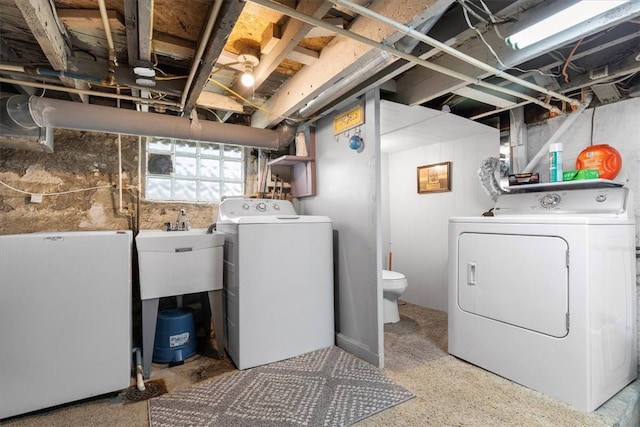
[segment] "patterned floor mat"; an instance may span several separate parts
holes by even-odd
[[[238,427],[243,426],[347,426],[412,398],[413,394],[387,379],[381,371],[370,364],[336,347],[330,347],[280,362],[238,372],[231,375],[206,381],[188,389],[149,400],[149,417],[151,427],[185,426],[189,425]]]

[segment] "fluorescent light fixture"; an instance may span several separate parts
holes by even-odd
[[[567,29],[584,22],[596,16],[628,2],[628,0],[582,0],[563,10],[535,24],[506,38],[506,43],[515,49],[522,49]]]

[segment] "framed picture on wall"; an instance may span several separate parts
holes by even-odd
[[[417,169],[417,187],[418,193],[446,192],[451,191],[451,162],[442,162],[442,163],[420,166]]]

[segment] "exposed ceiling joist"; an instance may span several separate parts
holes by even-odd
[[[243,9],[245,2],[238,0],[231,1],[223,1],[220,8],[211,38],[204,51],[202,59],[188,95],[185,102],[184,110],[188,115],[195,106],[200,95],[206,86],[217,59],[223,50],[227,39]]]
[[[21,12],[32,33],[38,42],[43,52],[49,61],[53,69],[57,71],[67,71],[68,67],[68,59],[69,55],[67,39],[61,27],[55,10],[51,8],[51,3],[38,0],[22,0],[16,2],[16,6]],[[64,77],[59,77],[64,86],[79,89],[88,89],[88,84],[84,82]],[[82,102],[88,103],[88,95],[74,94],[73,98]]]
[[[614,26],[635,16],[640,16],[640,2],[629,2],[624,5],[589,21],[589,25],[578,25],[562,33],[522,50],[512,50],[493,30],[485,28],[483,34],[485,40],[493,48],[503,65],[499,64],[482,40],[471,29],[465,32],[469,38],[460,38],[458,50],[497,68],[505,69],[533,59],[543,53],[555,50],[570,42],[578,40],[588,32],[600,31]],[[398,79],[398,89],[393,98],[394,101],[410,105],[421,104],[446,94],[460,87],[460,80],[420,67],[416,67],[408,72],[402,78]],[[488,73],[484,72],[473,66],[462,62],[450,56],[446,55],[434,60],[435,63],[481,79],[489,77]],[[511,28],[517,25],[511,21],[499,26],[501,34],[509,34]],[[518,17],[518,21],[526,21],[528,14],[540,14],[541,10],[534,9],[521,13]],[[510,18],[509,11],[502,10],[493,13],[504,18]],[[542,1],[541,8],[548,7]]]
[[[514,106],[516,102],[486,92],[478,89],[473,88],[469,86],[466,86],[452,91],[457,95],[476,100],[477,101],[500,108],[506,108]]]
[[[154,5],[154,0],[136,0],[137,6],[138,45],[139,53],[139,60],[147,63],[151,62],[152,48],[153,21]]]
[[[38,0],[21,0],[16,2],[16,6],[21,12],[26,22],[52,67],[55,71],[67,71],[68,45],[65,35],[61,31],[60,27],[56,28],[58,21],[55,11],[51,7],[51,3]]]
[[[259,87],[271,74],[289,55],[298,45],[305,36],[313,27],[313,26],[294,19],[289,19],[282,32],[281,38],[273,47],[268,54],[261,56],[259,65],[253,69],[253,74],[255,81],[255,87]],[[332,3],[324,0],[308,0],[303,2],[299,2],[296,10],[301,13],[319,19],[323,17],[332,7]],[[249,94],[253,88],[247,88],[237,84],[233,89],[243,95]]]
[[[216,110],[230,111],[237,113],[243,113],[243,105],[231,98],[217,93],[207,92],[209,91],[203,91],[197,101],[197,106],[209,108]]]
[[[380,58],[380,50],[343,36],[338,36],[324,48],[321,57],[311,66],[304,67],[283,85],[280,90],[265,103],[264,109],[255,112],[252,117],[252,125],[258,127],[270,127],[296,112],[324,91],[342,79],[359,72],[375,58]],[[427,8],[424,1],[411,1],[404,4],[402,8],[387,0],[379,0],[372,3],[369,8],[401,22],[414,25],[428,20],[432,16],[440,16],[452,2],[433,0]],[[390,27],[360,18],[351,23],[350,31],[379,42],[394,43],[404,37],[403,33],[393,31]],[[264,6],[273,8],[286,14],[291,12],[275,3],[265,0],[254,1]]]
[[[124,9],[127,46],[127,55],[129,64],[135,64],[139,60],[138,29],[138,15],[137,0],[124,1]]]

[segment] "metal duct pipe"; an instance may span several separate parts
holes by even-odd
[[[50,99],[31,96],[16,95],[12,98],[23,98],[14,101],[28,102],[29,116],[22,115],[16,119],[16,124],[23,127],[38,126],[134,135],[141,136],[151,136],[222,143],[273,150],[279,150],[288,146],[295,136],[296,128],[285,123],[275,130],[254,128],[246,126],[193,119],[174,116],[141,112],[96,105]]]

